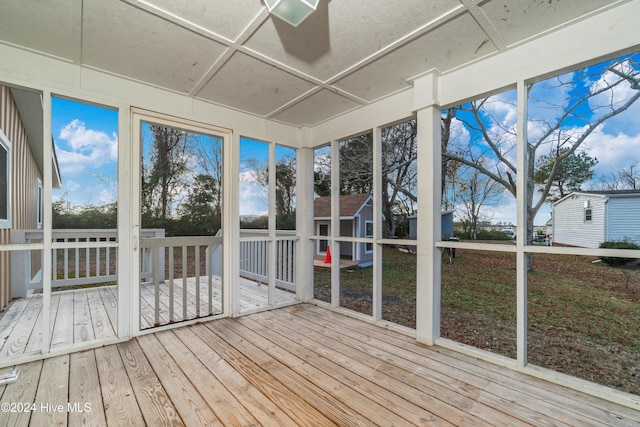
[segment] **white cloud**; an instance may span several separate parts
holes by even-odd
[[[517,119],[517,107],[511,98],[515,96],[515,92],[506,92],[508,93],[498,95],[493,97],[483,105],[483,109],[487,112],[503,126],[503,127],[510,128],[515,126]]]
[[[117,145],[118,139],[115,133],[109,136],[105,132],[87,129],[82,121],[75,119],[69,123],[60,131],[59,138],[61,143],[56,147],[58,162],[60,166],[63,179],[68,176],[81,174],[89,169],[96,169],[108,163],[117,161]],[[63,140],[67,144],[62,144]]]
[[[606,174],[617,171],[626,167],[633,162],[640,162],[640,134],[632,136],[623,134],[613,135],[604,133],[602,127],[598,127],[590,136],[588,141],[585,145],[584,150],[589,156],[598,159],[598,163],[594,169],[597,174]]]
[[[255,181],[252,171],[240,172],[239,207],[240,215],[268,215],[268,207],[266,199],[265,189]]]
[[[97,206],[111,203],[115,201],[116,197],[110,189],[105,187],[104,183],[92,176],[87,176],[82,183],[72,180],[64,181],[61,190],[55,190],[51,199],[55,201],[61,199],[67,200],[73,205],[83,207],[93,205]]]
[[[490,217],[493,224],[500,223],[507,223],[516,225],[517,213],[517,203],[515,198],[510,194],[507,196],[503,197],[498,205],[486,207],[487,217]]]
[[[599,115],[601,115],[609,112],[611,103],[617,108],[619,108],[637,93],[637,89],[633,89],[627,80],[623,82],[614,86],[610,89],[590,99],[589,102],[590,107]],[[640,123],[637,119],[640,115],[640,102],[636,100],[628,109],[617,115],[606,120],[604,124],[605,132],[615,134],[623,131],[628,134],[640,133]],[[592,91],[607,87],[622,79],[616,74],[608,71],[603,74],[601,78],[594,82],[591,86]],[[629,63],[621,63],[616,68],[620,71],[626,74],[636,74],[629,67]]]

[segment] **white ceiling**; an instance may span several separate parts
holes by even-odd
[[[260,0],[0,0],[0,42],[40,52],[78,64],[168,89],[200,99],[296,126],[316,124],[410,87],[412,79],[434,68],[444,73],[479,59],[510,48],[598,11],[627,2],[620,0],[321,0],[318,10],[296,29],[270,15]]]

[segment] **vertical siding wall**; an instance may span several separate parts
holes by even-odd
[[[608,202],[609,205],[607,211],[608,216],[607,221],[608,232],[605,240],[621,240],[628,239],[640,245],[640,195],[633,197],[611,197]]]
[[[554,221],[553,240],[554,244],[565,245],[588,248],[598,248],[600,243],[604,241],[605,216],[604,201],[604,197],[593,195],[575,195],[564,200],[554,206]],[[592,211],[592,220],[589,224],[584,222],[584,203],[588,200],[590,200]]]
[[[34,229],[37,225],[37,179],[40,175],[39,171],[29,144],[19,111],[9,88],[4,86],[0,86],[0,127],[11,143],[11,229]],[[10,252],[0,252],[0,309],[5,307],[11,298],[11,287]],[[0,234],[0,244],[10,243],[10,229],[1,229]]]

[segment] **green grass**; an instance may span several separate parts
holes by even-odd
[[[535,254],[534,270],[528,274],[528,354],[530,363],[640,395],[640,269],[624,269],[592,262],[595,258],[563,255]],[[441,335],[450,339],[512,358],[516,357],[516,259],[513,253],[467,250],[458,250],[452,264],[445,257],[442,264],[441,313]],[[383,318],[408,327],[415,327],[415,302],[416,264],[415,255],[402,253],[392,247],[383,250]],[[372,268],[341,273],[341,306],[370,314]],[[324,284],[323,298],[330,299],[330,269],[316,269],[316,285]]]

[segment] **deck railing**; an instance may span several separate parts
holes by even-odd
[[[54,229],[52,233],[52,288],[62,288],[72,286],[103,284],[111,283],[117,281],[117,229]],[[12,254],[12,266],[24,266],[24,271],[15,271],[12,275],[12,291],[13,297],[24,297],[30,292],[42,288],[41,251],[36,249]],[[13,230],[12,235],[12,243],[43,243],[43,230]],[[146,238],[164,236],[164,229],[145,229],[140,232]],[[151,264],[148,259],[149,254],[143,254],[142,264]]]
[[[223,289],[220,283],[222,272],[222,252],[223,238],[220,232],[213,236],[163,237],[141,239],[141,249],[148,263],[143,263],[141,272],[142,284],[147,286],[141,288],[154,310],[143,314],[148,317],[144,323],[150,327],[208,316],[219,313]],[[254,281],[269,283],[269,265],[275,265],[275,281],[278,288],[295,291],[295,247],[297,238],[294,232],[279,232],[275,239],[264,230],[241,230],[239,252],[240,276]],[[275,246],[276,260],[270,260],[269,251]],[[188,299],[187,293],[196,296]]]
[[[52,235],[53,246],[52,253],[52,288],[108,283],[117,281],[117,229],[55,229]],[[297,238],[294,231],[278,231],[275,239],[269,236],[267,230],[255,230],[243,229],[240,233],[239,261],[241,277],[265,283],[269,282],[269,251],[275,247],[275,274],[276,286],[291,291],[295,291],[296,255],[296,246]],[[165,263],[165,251],[178,247],[183,248],[183,253],[187,254],[187,248],[198,246],[192,237],[183,238],[179,237],[165,238],[163,229],[142,229],[141,237],[141,280],[163,282],[167,274]],[[24,272],[14,272],[12,281],[14,297],[24,297],[29,292],[42,288],[41,261],[41,251],[32,251],[16,252],[13,264],[24,266]],[[206,249],[206,271],[192,272],[209,276],[221,276],[221,250],[222,236],[202,238],[212,240],[201,243]],[[12,237],[13,243],[41,243],[43,239],[43,230],[14,230]],[[168,270],[174,270],[171,264]]]
[[[146,314],[148,318],[143,328],[156,326],[218,314],[221,301],[216,301],[214,295],[220,286],[219,281],[221,248],[224,238],[212,236],[186,236],[182,237],[154,237],[141,239],[141,249],[148,262],[141,264],[141,297],[146,296],[154,311]],[[193,300],[188,295],[196,295]]]
[[[256,230],[242,229],[240,233],[239,263],[240,267],[240,276],[260,282],[267,283],[269,279],[269,251],[273,244],[275,248],[275,279],[277,287],[291,291],[295,291],[296,243],[297,239],[295,231],[278,231],[274,241],[269,237],[267,230]]]

